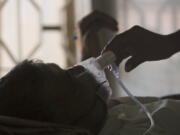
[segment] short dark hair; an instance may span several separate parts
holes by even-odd
[[[19,64],[3,77],[1,78],[0,85],[0,114],[2,115],[13,116],[22,118],[38,120],[43,121],[47,121],[50,119],[45,112],[46,112],[44,106],[43,100],[44,84],[45,79],[47,79],[46,76],[48,76],[48,69],[45,64],[39,61],[30,61],[26,60]]]

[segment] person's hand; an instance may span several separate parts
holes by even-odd
[[[143,28],[139,26],[135,26],[130,29],[114,37],[103,50],[102,53],[109,50],[113,52],[116,56],[117,57],[116,64],[120,65],[119,64],[123,61],[122,60],[130,56],[132,57],[126,62],[125,66],[125,70],[128,72],[135,68],[136,67],[140,64],[146,61],[151,61],[160,60],[168,58],[172,55],[180,50],[180,41],[178,36],[180,36],[180,32],[178,32],[168,35],[162,35],[154,33]]]
[[[113,31],[117,31],[118,29],[118,24],[116,20],[110,16],[105,14],[105,13],[98,11],[93,11],[93,12],[85,17],[79,22],[79,26],[80,30],[82,36],[86,34],[86,33],[91,31],[92,32],[98,32],[100,29],[105,28],[109,29]]]

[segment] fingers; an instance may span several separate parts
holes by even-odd
[[[116,55],[116,62],[114,62],[118,65],[125,59],[129,57],[130,56],[132,56],[132,53],[128,48],[123,51],[119,51],[119,55]]]
[[[120,34],[118,35],[114,38],[110,42],[102,51],[101,54],[105,53],[107,51],[111,51],[115,54],[116,58],[115,64],[116,63],[118,65],[126,58],[130,56],[135,55],[135,53],[132,46],[130,45],[132,44],[126,44],[128,43],[124,40],[126,40],[123,35]]]
[[[109,41],[107,45],[106,45],[102,51],[102,53],[109,50],[114,52],[116,54],[121,53],[118,51],[122,51],[121,52],[129,46],[129,45],[125,43],[127,43],[126,38],[126,37],[122,35],[127,32],[122,32],[124,33],[121,33],[117,35]]]
[[[129,59],[128,60],[125,65],[125,71],[128,72],[129,72],[135,68],[140,64],[144,62],[144,60],[142,60],[142,58],[134,56]]]

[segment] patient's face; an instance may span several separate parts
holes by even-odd
[[[62,69],[58,66],[54,64],[46,64],[44,68],[46,72],[44,86],[45,88],[43,92],[44,97],[46,100],[47,109],[45,110],[50,110],[51,114],[51,116],[54,122],[68,124],[78,126],[89,130],[94,133],[98,133],[104,123],[107,111],[105,100],[107,100],[98,95],[102,95],[98,92],[99,85],[95,80],[90,74],[85,74],[79,78],[76,76],[78,72],[81,72],[85,69],[80,66],[72,68],[68,70],[64,70]],[[101,89],[102,94],[104,94],[103,90]]]
[[[87,73],[80,77],[77,77],[79,72],[80,73],[81,73],[86,70],[81,66],[77,66],[70,69],[66,70],[61,69],[61,68],[54,64],[50,64],[47,66],[50,66],[52,68],[56,68],[56,72],[53,71],[58,77],[59,78],[57,82],[54,82],[53,86],[54,84],[55,86],[60,88],[62,93],[63,91],[65,95],[63,96],[66,96],[66,94],[70,97],[72,97],[69,99],[74,99],[73,103],[75,104],[77,102],[74,102],[79,100],[79,103],[77,104],[89,104],[90,106],[90,101],[95,100],[97,96],[103,103],[107,100],[107,96],[103,96],[106,91],[107,91],[106,89],[101,87],[102,84],[99,84],[94,78],[91,74]]]
[[[100,129],[105,118],[107,112],[106,103],[105,101],[108,100],[102,96],[101,97],[101,92],[103,96],[106,90],[101,88],[99,91],[100,86],[90,74],[85,74],[81,77],[77,77],[77,74],[83,72],[84,68],[80,66],[75,67],[68,70],[64,70],[54,64],[48,64],[47,66],[52,69],[51,73],[54,77],[50,80],[48,81],[52,81],[52,79],[57,77],[58,78],[54,80],[52,84],[54,86],[54,90],[50,92],[52,93],[46,95],[53,95],[57,101],[57,106],[54,106],[53,109],[57,110],[57,111],[56,120],[58,120],[57,118],[60,117],[59,119],[63,121],[62,122],[69,124],[75,124],[76,126],[80,126],[85,128],[89,128],[95,132]],[[64,119],[62,119],[60,115],[58,114],[62,113]],[[48,88],[48,93],[50,89],[51,88]],[[49,99],[52,100],[54,99]],[[61,109],[63,108],[64,110]]]
[[[78,67],[73,67],[73,69],[69,69],[68,72],[69,77],[70,79],[69,83],[73,89],[72,95],[71,95],[74,107],[71,106],[71,109],[74,109],[73,113],[79,115],[80,120],[76,122],[76,125],[78,125],[82,127],[87,128],[96,133],[100,130],[102,125],[103,125],[106,115],[107,111],[107,106],[105,100],[106,102],[107,98],[104,98],[104,93],[106,93],[106,89],[100,89],[101,84],[98,84],[94,78],[93,77],[93,76],[88,73],[83,74],[80,78],[78,75],[78,73],[82,73],[84,70],[84,68],[80,66],[76,66]]]

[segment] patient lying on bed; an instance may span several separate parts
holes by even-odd
[[[97,134],[101,128],[105,120],[107,112],[107,106],[105,100],[107,99],[102,99],[97,93],[99,85],[95,80],[90,74],[86,76],[84,80],[79,80],[73,77],[72,72],[80,72],[85,69],[83,67],[77,66],[72,69],[64,70],[57,65],[52,63],[46,64],[39,61],[30,61],[26,60],[18,65],[14,68],[0,80],[0,115],[21,118],[30,120],[34,120],[43,122],[47,122],[72,126],[75,126],[81,129],[85,129],[94,134]]]
[[[85,79],[79,80],[73,77],[73,72],[80,72],[85,69],[80,66],[65,70],[62,69],[55,64],[46,64],[38,61],[36,62],[26,60],[15,67],[8,74],[1,78],[0,85],[0,116],[6,116],[30,120],[60,124],[71,126],[85,130],[89,133],[93,134],[108,135],[115,134],[127,135],[131,134],[136,135],[142,134],[149,126],[149,121],[143,111],[128,98],[121,98],[108,102],[108,103],[112,105],[108,105],[106,100],[101,97],[100,93],[97,94],[99,86],[100,86],[90,74],[86,75]],[[166,135],[175,135],[180,133],[178,129],[180,122],[180,100],[169,100],[157,98],[148,98],[139,98],[141,102],[145,104],[152,114],[155,121],[155,126],[151,133],[151,134]],[[1,119],[0,120],[0,127],[2,126]]]
[[[0,80],[0,116],[6,116],[19,118],[23,119],[67,125],[67,126],[74,127],[88,131],[84,135],[88,134],[113,135],[139,135],[144,133],[149,126],[150,122],[145,115],[142,110],[129,100],[129,98],[122,98],[119,100],[114,100],[107,102],[107,99],[101,97],[101,93],[97,93],[100,86],[90,74],[87,74],[84,79],[78,79],[73,77],[73,72],[80,72],[85,69],[80,66],[65,70],[59,67],[58,65],[50,63],[45,63],[38,61],[30,61],[26,60],[18,65],[14,68]],[[169,57],[178,50],[167,47],[167,53],[162,53],[161,57],[148,57],[145,55],[151,53],[143,53],[143,51],[152,51],[154,46],[150,49],[142,48],[145,41],[135,46],[128,46],[128,41],[133,42],[139,41],[134,39],[133,35],[139,36],[138,31],[143,36],[149,37],[153,36],[151,45],[156,45],[155,42],[166,42],[166,46],[170,41],[176,45],[177,39],[170,36],[165,39],[165,37],[148,31],[139,27],[134,27],[133,29],[117,36],[109,43],[102,53],[108,50],[113,51],[117,57],[116,63],[119,64],[126,57],[135,51],[141,55],[129,61],[126,68],[128,72],[133,69],[146,60],[155,60]],[[150,111],[155,121],[155,127],[149,133],[153,135],[179,135],[180,133],[179,127],[180,123],[180,101],[172,99],[148,98],[140,98],[140,99]],[[118,53],[121,49],[127,52],[126,46],[119,46],[120,41],[126,44],[130,49],[128,53],[124,52]],[[8,129],[7,125],[3,125],[0,120],[0,131],[4,131],[4,127]],[[123,38],[130,34],[129,40]],[[162,50],[161,45],[158,49]],[[135,39],[142,39],[139,37]],[[175,42],[172,42],[173,38]],[[139,50],[135,49],[139,48]]]

